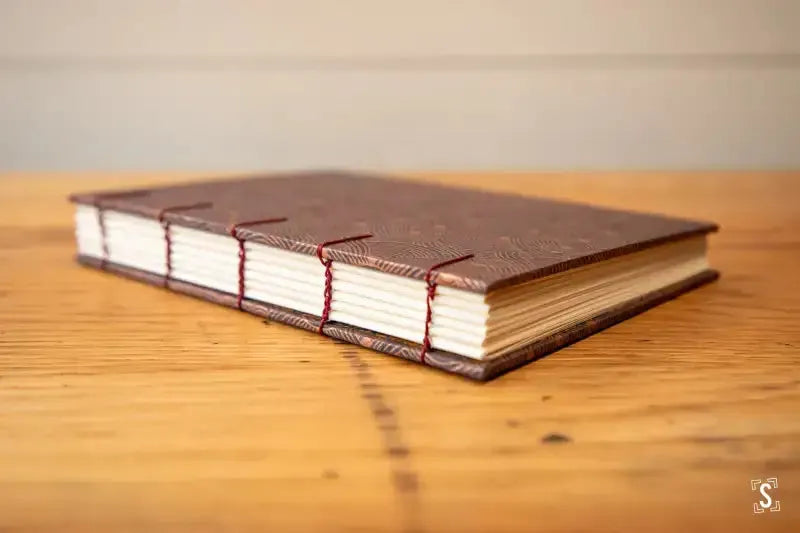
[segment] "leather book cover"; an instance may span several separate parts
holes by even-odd
[[[483,293],[718,229],[716,224],[552,200],[447,187],[404,180],[336,172],[313,172],[228,179],[154,188],[77,194],[70,196],[71,201],[150,218],[228,236],[231,226],[240,221],[280,218],[280,223],[241,227],[238,238],[313,256],[320,244],[359,235],[370,236],[324,247],[324,258],[423,281],[434,265],[469,254],[471,258],[436,269],[435,283],[472,292]],[[477,360],[434,349],[425,354],[425,364],[483,381],[551,352],[717,277],[716,271],[709,270],[680,283],[646,295],[542,341],[492,359]],[[420,345],[345,324],[330,322],[324,324],[324,334],[413,361],[420,361]],[[309,330],[316,330],[321,318],[265,303],[245,300],[239,304],[245,311]],[[225,305],[237,306],[237,296],[171,279],[168,288]],[[161,286],[164,277],[81,255],[78,261]],[[198,206],[193,208],[169,211],[176,206]]]

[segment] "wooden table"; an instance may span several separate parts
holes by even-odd
[[[479,384],[254,317],[79,266],[73,262],[72,211],[64,196],[75,190],[166,182],[193,176],[7,175],[0,179],[0,531],[296,531],[349,530],[369,532],[642,530],[647,531],[800,531],[800,207],[800,173],[592,174],[420,175],[416,178],[716,220],[724,229],[712,238],[711,261],[723,273],[722,279],[487,384]],[[781,511],[754,515],[751,479],[778,477]]]

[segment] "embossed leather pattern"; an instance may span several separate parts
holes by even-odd
[[[247,239],[313,256],[319,243],[367,233],[373,237],[326,247],[326,258],[421,280],[430,266],[471,252],[475,257],[437,270],[436,283],[482,293],[673,240],[718,229],[714,224],[543,199],[468,190],[387,178],[380,179],[339,172],[304,173],[219,180],[159,188],[72,195],[71,201],[157,218],[163,209],[211,202],[211,206],[165,213],[164,218],[170,222],[227,235],[229,225],[244,221],[285,216],[286,222],[243,227],[238,234]]]

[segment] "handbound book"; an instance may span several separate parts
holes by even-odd
[[[555,201],[338,172],[314,172],[200,182],[166,187],[73,194],[79,262],[426,365],[485,381],[605,328],[717,277],[706,261],[706,237],[716,224]]]

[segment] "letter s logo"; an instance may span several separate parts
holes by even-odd
[[[760,486],[760,492],[766,500],[760,500],[759,504],[763,509],[767,509],[771,507],[773,502],[772,497],[771,499],[770,495],[766,492],[773,487],[768,483],[762,483]]]

